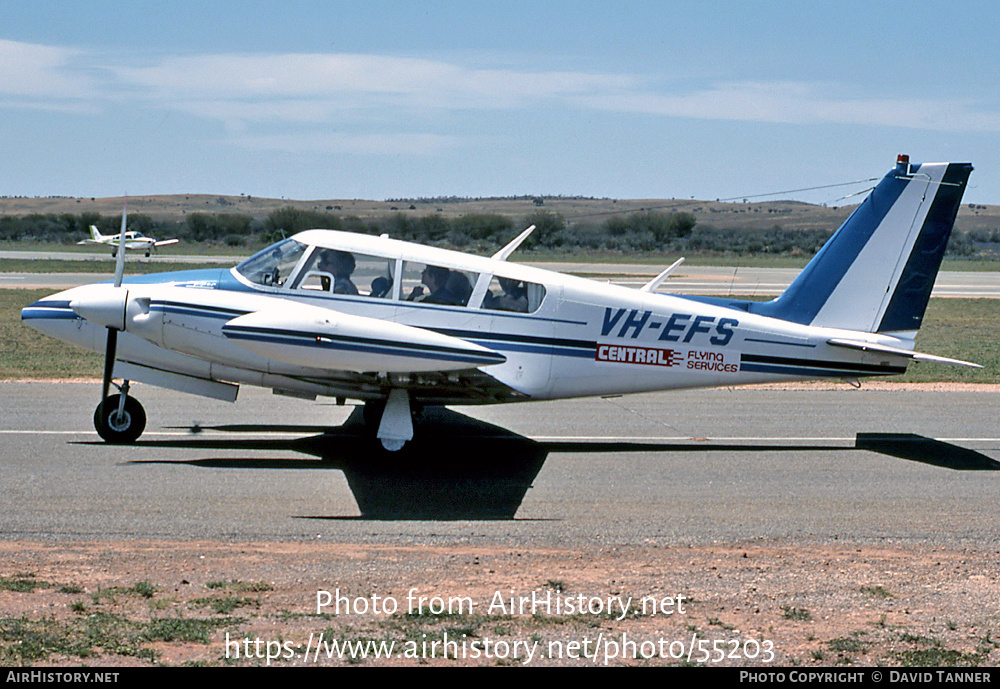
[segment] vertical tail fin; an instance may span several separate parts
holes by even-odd
[[[90,225],[90,232],[92,240],[99,241],[103,239],[104,235],[101,234],[98,229],[95,225]]]
[[[910,164],[907,156],[901,155],[896,165],[838,230],[781,296],[770,302],[749,305],[752,312],[798,323],[870,332],[913,333],[920,326],[972,167],[966,163]]]

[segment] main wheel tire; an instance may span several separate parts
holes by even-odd
[[[143,432],[146,424],[146,417],[143,407],[138,401],[131,397],[126,398],[123,412],[120,419],[118,411],[120,403],[120,394],[108,396],[95,410],[94,419],[95,428],[102,439],[109,443],[116,444],[127,444],[135,442]]]

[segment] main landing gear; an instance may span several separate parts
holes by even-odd
[[[102,439],[109,443],[116,444],[127,444],[135,442],[142,433],[146,424],[146,416],[142,405],[134,398],[128,396],[129,381],[125,380],[119,389],[121,394],[109,395],[97,406],[94,415],[94,422],[95,428]]]
[[[413,438],[414,433],[413,420],[413,412],[407,391],[399,388],[391,390],[386,400],[370,401],[364,405],[363,414],[366,425],[371,429],[377,429],[376,436],[385,450],[392,452],[401,450],[406,443]]]

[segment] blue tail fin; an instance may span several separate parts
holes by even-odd
[[[868,197],[843,224],[781,296],[770,302],[740,304],[748,311],[797,323],[870,332],[913,333],[920,326],[972,167],[966,163],[909,164],[907,156],[900,156],[897,166],[886,175]]]

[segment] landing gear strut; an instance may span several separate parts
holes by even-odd
[[[366,403],[363,410],[364,419],[369,428],[377,428],[376,436],[385,450],[392,452],[399,451],[414,435],[411,405],[407,391],[397,388],[390,391],[387,399],[383,401],[374,401]]]
[[[102,439],[109,443],[116,444],[127,444],[135,442],[142,433],[146,424],[146,417],[143,407],[137,400],[128,396],[129,382],[125,380],[120,388],[120,394],[107,396],[97,407],[94,414],[94,422],[95,428]]]

